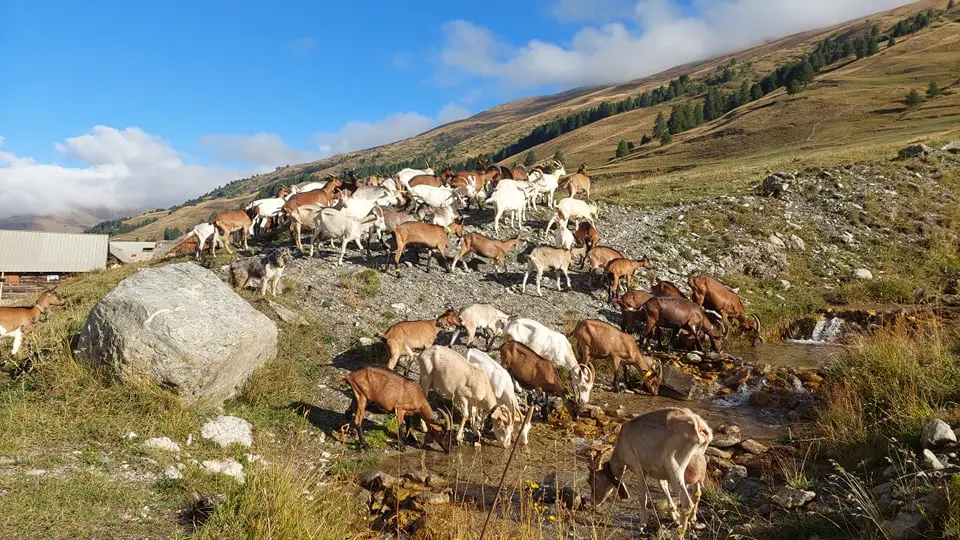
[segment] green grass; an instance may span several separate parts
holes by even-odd
[[[381,280],[380,273],[376,270],[370,268],[350,274],[341,274],[339,280],[339,286],[353,292],[363,298],[372,298],[380,295],[381,285]]]

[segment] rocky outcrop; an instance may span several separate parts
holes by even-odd
[[[79,358],[103,368],[125,382],[146,381],[158,384],[173,391],[186,401],[216,406],[235,394],[255,370],[277,355],[277,327],[270,319],[253,308],[213,273],[193,263],[186,262],[142,270],[122,281],[91,310],[81,335],[77,352]]]

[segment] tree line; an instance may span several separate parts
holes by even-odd
[[[85,230],[84,233],[97,234],[107,234],[113,236],[127,233],[139,228],[157,222],[158,218],[148,218],[136,223],[130,224],[124,222],[131,218],[121,218],[113,220],[105,220]]]

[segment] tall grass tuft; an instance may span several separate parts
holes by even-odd
[[[885,442],[890,436],[909,443],[917,443],[923,424],[934,416],[940,416],[949,421],[960,413],[956,405],[960,398],[960,359],[955,352],[956,336],[940,327],[913,333],[903,329],[892,329],[863,340],[844,353],[828,373],[823,393],[823,400],[816,426],[833,450],[864,450],[885,448]]]

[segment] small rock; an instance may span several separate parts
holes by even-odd
[[[898,158],[902,160],[917,157],[924,157],[933,152],[933,149],[924,144],[913,144],[901,149],[898,153]]]
[[[940,150],[954,154],[960,154],[960,141],[952,141],[940,148]]]
[[[395,477],[382,471],[370,470],[358,474],[357,479],[357,483],[363,488],[369,491],[374,492],[390,488],[396,485],[399,480]]]
[[[894,487],[893,483],[888,481],[880,484],[871,489],[872,494],[878,497],[884,494],[889,494],[893,492]]]
[[[709,457],[714,457],[723,459],[727,460],[731,459],[733,455],[732,452],[727,451],[711,446],[709,446],[705,449],[704,454]]]
[[[136,439],[138,437],[137,433],[133,432],[134,431],[129,431],[124,437],[124,439],[129,441],[130,440]]]
[[[146,447],[170,452],[179,453],[181,450],[180,446],[168,437],[161,437],[157,438],[151,438],[146,440],[143,444]]]
[[[869,269],[862,268],[858,268],[853,271],[853,275],[856,279],[865,280],[872,280],[873,276]]]
[[[922,450],[921,459],[921,465],[926,470],[936,471],[945,468],[941,461],[937,457],[929,448]]]
[[[920,527],[924,519],[923,514],[915,509],[905,506],[899,511],[895,517],[884,521],[883,524],[884,529],[889,532],[891,538],[899,540],[918,539],[923,537]]]
[[[428,506],[428,505],[432,506],[448,504],[450,503],[450,494],[445,492],[439,493],[432,492],[426,491],[428,492],[421,492],[414,497],[415,502],[421,505]]]
[[[695,352],[688,352],[685,356],[685,361],[688,363],[697,364],[702,361],[702,356]]]
[[[748,439],[741,441],[740,446],[742,448],[747,452],[754,455],[759,455],[764,453],[768,451],[768,448],[762,444],[752,439]]]
[[[786,244],[789,249],[797,251],[805,251],[806,248],[804,240],[798,236],[794,234],[790,234],[787,239]]]
[[[742,479],[746,478],[748,474],[746,467],[739,465],[735,465],[729,469],[724,476],[723,483],[723,488],[729,491],[731,491],[735,489],[738,482]]]
[[[921,438],[922,448],[937,448],[949,443],[957,443],[957,437],[954,432],[947,423],[939,419],[935,419],[928,422],[923,428]]]
[[[225,460],[206,460],[201,463],[202,466],[210,472],[224,474],[232,477],[243,484],[244,480],[244,474],[242,465],[234,459],[229,459]]]
[[[790,509],[805,505],[816,497],[816,492],[810,491],[802,490],[786,485],[780,488],[772,497],[773,502],[786,509]]]
[[[710,464],[722,471],[726,471],[738,465],[728,458],[724,458],[713,456],[708,456],[708,464]]]
[[[770,235],[768,238],[768,242],[774,247],[780,249],[784,249],[786,246],[782,239],[775,235]]]
[[[268,304],[282,321],[291,324],[295,324],[301,326],[309,326],[310,323],[301,315],[272,300],[267,299]]]
[[[365,337],[359,337],[359,342],[361,346],[370,346],[375,344],[379,342],[379,340],[363,336]]]
[[[244,419],[233,416],[219,416],[215,419],[207,422],[201,427],[201,436],[212,441],[217,443],[223,448],[235,443],[246,447],[251,447],[253,442],[252,435],[252,426]]]
[[[844,243],[848,244],[852,244],[854,241],[854,235],[848,231],[843,231],[845,232],[840,233],[839,237]]]
[[[171,465],[166,468],[163,472],[163,476],[168,479],[175,480],[182,479],[183,477],[182,473],[176,467]]]
[[[398,314],[402,314],[406,312],[409,308],[403,303],[393,303],[390,307]]]
[[[787,291],[791,288],[791,284],[788,280],[782,279],[780,280],[779,281],[780,287],[783,291]]]
[[[570,510],[578,510],[583,506],[583,501],[578,492],[569,486],[566,486],[561,489],[560,496],[560,500],[564,507]]]

